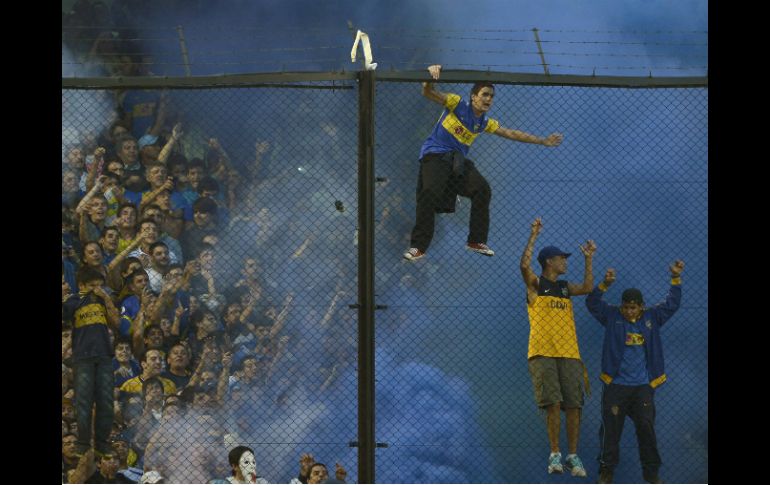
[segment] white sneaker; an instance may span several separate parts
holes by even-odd
[[[568,454],[565,461],[565,466],[567,470],[571,471],[571,475],[575,477],[586,477],[587,475],[586,471],[579,457],[575,454]]]
[[[561,461],[561,452],[551,453],[549,457],[548,466],[548,473],[551,474],[556,473],[561,474],[563,471],[563,467]]]
[[[425,252],[419,250],[419,249],[415,248],[411,248],[404,253],[403,252],[403,257],[408,260],[413,261],[420,259],[425,256]]]

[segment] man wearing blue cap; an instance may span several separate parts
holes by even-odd
[[[587,375],[579,353],[572,304],[570,297],[589,293],[593,287],[592,258],[597,246],[591,239],[579,247],[585,258],[584,282],[578,284],[556,279],[566,273],[569,254],[554,246],[547,246],[540,251],[537,258],[543,270],[539,278],[530,266],[535,242],[542,227],[541,219],[537,218],[531,225],[531,232],[520,262],[520,267],[527,290],[527,307],[530,325],[528,352],[528,364],[537,405],[546,412],[546,424],[551,451],[548,461],[548,473],[562,473],[565,466],[573,476],[586,477],[586,471],[577,453],[581,411],[583,405],[584,385],[587,381]],[[559,412],[563,409],[566,415],[566,426],[569,452],[563,466],[559,446],[561,425]]]
[[[586,306],[593,316],[605,327],[600,378],[604,384],[602,396],[602,423],[600,427],[599,483],[612,483],[614,470],[619,461],[619,443],[626,415],[630,417],[635,426],[644,480],[650,483],[661,483],[658,474],[661,463],[654,427],[655,412],[654,399],[655,389],[666,381],[660,332],[662,325],[668,321],[679,308],[681,300],[681,274],[685,262],[678,260],[670,265],[671,284],[666,300],[650,308],[645,307],[642,292],[635,288],[626,289],[622,294],[620,307],[610,305],[601,300],[603,295],[616,279],[615,269],[609,268],[606,272],[604,279],[591,293],[586,300]]]

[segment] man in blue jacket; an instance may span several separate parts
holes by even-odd
[[[666,381],[660,330],[679,308],[681,299],[681,274],[685,262],[678,260],[670,265],[671,285],[665,301],[650,308],[645,307],[641,291],[635,288],[626,289],[622,294],[620,307],[602,302],[603,293],[614,283],[616,277],[614,268],[607,269],[604,279],[587,297],[586,304],[592,315],[605,327],[600,378],[604,384],[602,399],[602,423],[600,427],[599,483],[612,483],[614,469],[619,461],[619,443],[626,415],[630,417],[635,426],[644,479],[650,483],[662,483],[657,475],[661,464],[654,427],[655,412],[654,399],[655,388]]]

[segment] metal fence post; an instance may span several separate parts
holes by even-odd
[[[179,37],[180,46],[184,67],[186,76],[191,76],[191,72],[189,59],[188,52],[184,36],[183,28],[180,24],[176,29]]]
[[[544,54],[542,50],[541,41],[540,41],[537,28],[532,28],[533,31],[538,50],[539,55],[543,66],[544,72],[546,75],[550,75],[547,65],[545,61]]]
[[[374,353],[374,184],[374,71],[360,71],[359,76],[359,97],[358,218],[359,235],[358,254],[358,266],[359,309],[358,328],[359,341],[358,352],[358,454],[359,458],[358,483],[374,483],[375,418]]]

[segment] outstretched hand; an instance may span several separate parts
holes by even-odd
[[[172,131],[172,137],[174,140],[178,140],[183,134],[182,129],[182,125],[181,123],[177,123],[173,126]]]
[[[301,455],[299,462],[300,466],[300,474],[306,477],[309,472],[310,468],[315,462],[315,460],[312,454],[305,453]]]
[[[432,65],[428,67],[428,70],[434,80],[438,80],[440,76],[440,73],[442,66],[437,64],[438,65]]]
[[[684,261],[682,260],[676,260],[670,265],[670,269],[672,278],[680,277],[682,272],[684,268]]]
[[[559,133],[553,133],[544,139],[543,145],[546,146],[553,147],[558,146],[562,143],[563,139],[563,135]]]
[[[608,268],[605,274],[603,282],[606,287],[610,286],[615,282],[616,278],[616,274],[614,269],[612,268]]]
[[[338,481],[345,481],[346,475],[347,477],[347,472],[343,466],[339,463],[335,463],[335,476]]]
[[[588,257],[593,256],[597,248],[596,243],[592,240],[587,240],[585,244],[580,246],[579,247],[584,256]]]
[[[540,216],[532,222],[531,227],[531,234],[537,236],[540,232],[543,226]]]

